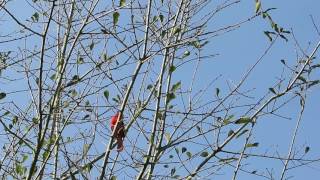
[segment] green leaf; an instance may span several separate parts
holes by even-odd
[[[268,37],[269,41],[272,41],[273,40],[271,35],[272,33],[268,31],[264,31],[264,34]]]
[[[210,154],[206,151],[203,152],[199,155],[202,157],[206,157]]]
[[[33,119],[32,117],[32,122],[36,124],[40,123],[39,122],[39,119],[35,117]]]
[[[159,16],[160,21],[163,22],[164,18],[164,17],[161,13]]]
[[[89,172],[90,172],[93,167],[93,165],[91,164],[87,164],[86,166],[85,164],[84,171]]]
[[[192,153],[188,151],[187,153],[186,151],[186,154],[190,160],[191,156],[192,158]]]
[[[85,110],[89,112],[93,112],[93,109],[89,107],[85,108]]]
[[[63,104],[63,108],[65,108],[69,107],[70,104],[69,101],[64,101]]]
[[[191,45],[198,49],[201,48],[201,45],[199,41],[194,41],[190,43],[192,44]]]
[[[305,148],[305,154],[309,152],[310,151],[310,147],[308,146],[306,147]]]
[[[176,170],[174,167],[173,170],[172,168],[170,173],[172,177],[175,173],[176,171]]]
[[[78,81],[80,79],[78,75],[74,75],[72,79],[72,81]]]
[[[125,6],[126,1],[124,0],[120,0],[120,7]]]
[[[49,151],[45,151],[42,155],[43,160],[46,160],[47,159],[49,155]]]
[[[165,133],[165,137],[168,143],[170,140],[170,133]]]
[[[102,33],[106,34],[110,34],[109,33],[106,29],[100,29]]]
[[[172,100],[176,98],[175,94],[173,93],[168,93],[167,96],[167,103],[168,103]]]
[[[170,73],[171,73],[175,71],[176,69],[176,68],[173,64],[171,67],[170,65],[169,72]]]
[[[262,14],[263,19],[265,19],[268,15],[268,13],[264,12]]]
[[[113,98],[111,99],[117,103],[119,103],[119,100],[115,98]]]
[[[158,16],[154,16],[153,19],[152,23],[153,22],[156,22],[158,20]]]
[[[119,17],[120,16],[119,12],[114,12],[113,15],[113,22],[114,26],[118,23]]]
[[[71,80],[71,81],[67,83],[67,86],[71,86],[76,84],[80,81],[80,77],[78,75],[74,75]]]
[[[247,144],[246,146],[247,148],[254,147],[258,147],[259,143],[255,142],[257,143]]]
[[[216,88],[216,95],[218,98],[220,91],[220,89],[218,88]]]
[[[302,82],[307,83],[307,81],[303,76],[299,76],[297,79],[301,80]]]
[[[87,114],[81,119],[83,120],[87,119],[91,116],[88,114]]]
[[[201,133],[201,129],[200,126],[196,126],[198,133]]]
[[[89,47],[89,48],[91,51],[94,47],[94,42],[92,41]]]
[[[255,13],[258,13],[261,7],[261,4],[260,0],[256,0],[255,7]]]
[[[173,34],[175,35],[181,32],[181,29],[177,27],[176,26],[173,30]]]
[[[39,85],[39,81],[40,83],[38,76],[35,80],[36,84]]]
[[[73,97],[77,96],[78,93],[77,92],[75,89],[72,89],[71,92],[71,96]]]
[[[2,92],[0,94],[0,100],[5,98],[6,97],[6,93]]]
[[[24,155],[26,154],[22,155],[22,163],[26,161],[28,159],[28,155]]]
[[[234,122],[236,123],[234,124],[243,124],[247,123],[252,122],[252,121],[250,117],[242,117]]]
[[[6,111],[3,115],[4,116],[11,114],[10,113],[10,111]],[[1,94],[1,93],[0,92],[0,94]]]
[[[179,149],[177,148],[175,148],[176,153],[179,154]]]
[[[209,43],[209,41],[206,41],[200,45],[201,48],[205,46],[205,45]]]
[[[112,176],[111,179],[112,180],[117,180],[116,176]]]
[[[105,52],[103,55],[103,60],[106,61],[108,60],[107,55]]]
[[[229,120],[225,119],[223,121],[223,125],[227,125],[231,122]]]
[[[307,87],[309,88],[320,83],[320,80],[313,80],[315,81],[311,81],[308,85]]]
[[[234,134],[234,131],[233,130],[229,130],[228,135],[228,137]]]
[[[148,90],[151,90],[153,86],[154,85],[149,84],[147,87]]]
[[[108,101],[109,96],[109,92],[110,91],[106,90],[104,92],[104,96]]]
[[[289,34],[291,34],[291,32],[286,30],[283,30],[282,33]]]
[[[318,68],[320,67],[320,64],[314,64],[316,65],[312,65],[311,68],[311,69]]]
[[[184,58],[190,55],[190,51],[185,51],[182,57],[183,58]]]
[[[231,121],[232,119],[234,116],[235,115],[231,115],[229,116],[225,119],[223,120],[223,124],[226,125],[230,123],[230,119]]]
[[[178,82],[172,86],[171,90],[172,92],[176,92],[176,90],[180,89],[181,85],[181,81]]]
[[[161,32],[161,37],[164,37],[165,36],[167,32],[164,30]]]
[[[187,148],[186,147],[182,147],[181,152],[181,153],[185,153],[187,150]]]
[[[158,112],[156,116],[157,119],[162,119],[163,117],[162,113],[160,112]]]
[[[15,124],[18,122],[18,117],[16,116],[14,116],[12,120],[12,123]]]
[[[269,91],[273,93],[273,94],[277,94],[275,90],[273,89],[275,88],[269,88]]]
[[[49,78],[53,81],[56,79],[56,74],[54,74]]]
[[[280,33],[280,31],[278,26],[279,25],[275,23],[273,24],[273,28],[276,32]]]
[[[87,154],[89,150],[90,147],[89,144],[84,144],[83,149],[83,154]]]
[[[32,16],[31,18],[33,22],[38,22],[39,18],[39,15],[36,11]]]
[[[49,144],[54,144],[58,137],[56,136],[58,135],[53,135],[49,140]]]
[[[24,169],[26,168],[24,167],[20,164],[17,164],[15,170],[18,175],[23,175],[25,171]]]

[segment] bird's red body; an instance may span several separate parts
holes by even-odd
[[[123,150],[124,149],[123,140],[125,136],[124,131],[125,128],[124,125],[123,121],[120,119],[121,117],[119,112],[118,112],[113,116],[112,117],[110,123],[111,130],[113,131],[116,126],[117,124],[117,127],[115,130],[114,135],[114,136],[117,140],[117,151],[119,152]],[[117,123],[117,121],[119,121],[118,124],[118,126]]]

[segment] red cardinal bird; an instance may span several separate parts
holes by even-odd
[[[118,120],[119,120],[117,128],[115,131],[114,136],[117,140],[117,151],[120,152],[124,149],[123,140],[125,136],[124,132],[124,128],[125,130],[124,124],[122,120],[120,120],[121,116],[120,118],[120,112],[118,112],[113,116],[112,116],[110,124],[111,128],[112,132],[113,131],[116,125]]]

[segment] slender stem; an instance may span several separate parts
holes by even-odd
[[[241,162],[245,153],[246,148],[250,138],[252,134],[253,126],[254,128],[255,123],[253,123],[247,136],[245,140],[245,143],[244,143],[242,151],[236,165],[232,179],[232,180],[236,180],[237,175],[241,165]]]
[[[26,179],[29,180],[31,179],[35,169],[42,146],[41,136],[43,128],[43,117],[42,102],[43,94],[42,96],[43,90],[43,70],[44,60],[45,50],[47,35],[52,18],[55,5],[55,1],[53,1],[48,22],[45,27],[43,35],[41,36],[42,38],[42,44],[40,58],[39,72],[38,89],[39,87],[38,94],[38,112],[39,124],[38,126],[39,130],[38,134],[36,151],[34,155],[33,161],[32,161],[30,169],[28,175]]]
[[[282,180],[284,178],[285,174],[286,170],[287,172],[287,167],[289,163],[291,156],[294,144],[295,144],[295,142],[298,130],[299,129],[302,118],[302,117],[305,107],[304,101],[305,101],[303,97],[301,97],[301,102],[304,102],[302,103],[301,104],[301,108],[297,122],[294,130],[290,146],[286,160],[283,168],[282,171],[280,179]]]
[[[152,147],[154,146],[155,136],[157,125],[158,115],[160,107],[161,95],[162,91],[162,87],[163,83],[162,84],[165,68],[167,63],[166,63],[168,55],[168,49],[166,49],[165,52],[165,56],[162,63],[161,70],[159,77],[160,77],[159,80],[157,91],[157,100],[154,114],[152,131],[149,144],[148,150],[144,164],[140,171],[138,177],[137,175],[137,179],[142,179],[142,177],[146,169],[149,164],[151,154],[153,149]]]

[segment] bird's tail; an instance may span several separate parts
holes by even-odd
[[[117,151],[120,152],[124,149],[123,140],[121,136],[120,136],[118,137],[117,138]]]
[[[122,121],[121,121],[119,125],[119,129],[117,133],[117,151],[120,152],[124,149],[123,140],[125,135],[124,134],[124,125]]]

